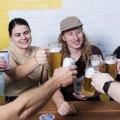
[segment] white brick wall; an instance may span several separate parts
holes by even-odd
[[[56,41],[59,33],[59,24],[61,20],[65,17],[70,16],[76,16],[80,18],[84,25],[84,30],[87,36],[93,44],[97,45],[103,52],[103,54],[110,53],[112,53],[115,48],[119,45],[120,45],[120,39],[119,41],[120,35],[120,1],[118,0],[69,0],[63,0],[62,3],[62,7],[61,9],[43,10],[35,11],[37,10],[32,11],[28,10],[29,11],[10,11],[9,14],[10,20],[15,17],[20,17],[24,18],[28,21],[30,25],[32,30],[33,40],[32,44],[34,45],[41,46],[45,46],[51,41]]]

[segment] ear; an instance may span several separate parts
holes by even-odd
[[[67,41],[65,39],[65,36],[62,36],[63,41]]]

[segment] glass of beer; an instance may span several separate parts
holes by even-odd
[[[91,63],[91,64],[95,69],[96,70],[100,71],[101,72],[106,72],[106,69],[105,64],[103,60],[101,55],[99,54],[95,54],[97,55],[91,55],[90,59]]]
[[[49,44],[49,54],[48,58],[49,70],[47,71],[49,71],[48,75],[50,76],[48,77],[52,77],[55,69],[61,67],[61,60],[62,56],[60,52],[62,47],[60,46],[62,45],[56,42],[53,42]]]
[[[93,68],[91,64],[90,64],[86,66],[85,75],[83,82],[82,91],[82,92],[85,96],[89,97],[93,96],[95,92],[95,88],[91,85],[92,77],[92,75],[95,73],[96,69],[95,71],[94,66]]]
[[[102,59],[101,55],[97,54],[95,55],[91,55],[90,60],[92,66],[97,70],[101,69],[100,68],[101,63]]]
[[[112,55],[106,55],[105,57],[106,71],[108,73],[115,79],[117,70],[117,63],[116,65],[117,61],[116,56],[115,54],[110,54]]]

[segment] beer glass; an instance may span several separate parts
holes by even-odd
[[[101,72],[106,72],[106,69],[105,64],[103,60],[101,55],[99,54],[95,54],[97,55],[91,55],[90,59],[91,63],[91,64],[95,69],[96,70],[100,71]]]
[[[91,55],[90,60],[92,66],[97,70],[101,69],[100,68],[102,58],[101,55],[97,54],[95,55]]]
[[[115,54],[110,54],[112,55],[106,55],[105,57],[106,71],[108,73],[115,79],[117,70],[117,66],[116,63],[117,63],[116,59],[117,61],[116,56]]]
[[[61,44],[60,44],[56,42],[53,42],[49,44],[49,54],[48,58],[49,70],[48,69],[49,72],[48,74],[50,78],[51,76],[52,78],[54,70],[57,68],[61,67],[61,58],[62,56],[60,52],[61,50]]]
[[[86,64],[85,76],[83,82],[82,92],[85,96],[89,97],[93,96],[95,92],[95,88],[91,85],[92,77],[92,75],[95,73],[96,69],[95,71],[94,66],[93,68],[91,64],[87,65]]]
[[[82,76],[80,77],[75,79],[73,83],[74,87],[74,89],[75,93],[80,94],[82,91],[82,85],[84,78],[84,76]]]

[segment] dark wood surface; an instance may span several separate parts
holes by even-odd
[[[69,102],[72,104],[77,108],[78,113],[71,115],[64,116],[60,116],[57,112],[57,109],[54,103],[50,100],[43,109],[29,119],[30,120],[39,120],[39,116],[43,114],[50,113],[54,115],[55,115],[55,120],[120,120],[120,104],[114,101],[100,102],[102,101],[79,101]]]

